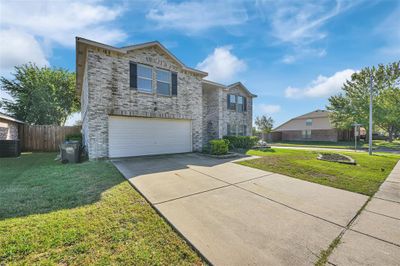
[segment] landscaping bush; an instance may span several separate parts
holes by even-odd
[[[223,139],[229,141],[229,148],[232,149],[249,149],[256,145],[256,144],[258,141],[259,140],[258,137],[252,136],[224,136]]]
[[[210,153],[214,155],[223,155],[228,153],[229,147],[229,141],[221,139],[214,139],[209,142],[210,146]]]
[[[80,133],[74,133],[76,134],[71,134],[67,135],[66,134],[65,141],[80,141],[78,142],[82,143],[82,134]]]

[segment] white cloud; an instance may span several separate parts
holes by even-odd
[[[2,38],[1,49],[2,54],[1,61],[2,73],[10,66],[17,64],[26,63],[30,61],[42,65],[48,65],[47,57],[51,54],[51,48],[56,44],[65,47],[73,48],[75,44],[75,36],[79,36],[96,39],[96,41],[114,44],[123,40],[127,36],[124,32],[117,28],[105,24],[114,20],[121,14],[122,9],[117,7],[109,7],[101,4],[97,1],[88,1],[2,1],[0,10],[1,40]]]
[[[326,50],[324,49],[320,49],[302,48],[295,48],[294,51],[294,53],[285,55],[284,56],[282,59],[282,62],[286,64],[291,64],[303,58],[308,57],[316,57],[320,58],[325,56],[326,54]]]
[[[290,64],[296,61],[297,57],[296,59],[296,56],[292,55],[285,55],[282,60],[282,62],[286,64]]]
[[[248,17],[246,9],[236,2],[231,1],[194,1],[175,3],[170,3],[167,1],[162,1],[160,5],[151,9],[146,15],[147,19],[155,21],[160,29],[165,29],[164,28],[188,31],[188,33],[198,32],[215,27],[235,26],[245,23],[248,19]]]
[[[272,115],[271,114],[277,113],[281,111],[281,106],[279,105],[273,105],[263,104],[259,104],[258,106],[257,104],[257,109],[259,109],[261,113]]]
[[[123,9],[116,7],[108,7],[92,1],[47,1],[43,2],[35,1],[7,1],[2,3],[1,22],[3,27],[12,27],[42,38],[46,41],[56,42],[61,45],[73,47],[75,43],[74,37],[78,35],[85,35],[89,34],[98,41],[109,43],[116,43],[126,36],[122,31],[116,28],[106,26],[104,22],[109,22],[115,20],[121,13]]]
[[[40,45],[32,35],[22,32],[15,30],[0,30],[1,41],[0,42],[0,70],[3,75],[7,75],[11,70],[12,72],[14,66],[22,64],[29,62],[34,62],[40,66],[48,66],[49,64],[42,49]]]
[[[355,70],[349,69],[344,70],[340,71],[329,77],[326,77],[321,75],[311,82],[310,85],[303,89],[299,88],[291,87],[289,86],[285,91],[285,97],[290,98],[300,98],[305,97],[318,98],[322,98],[330,96],[335,94],[340,91],[342,86],[346,80],[350,79],[352,74],[355,73]]]
[[[224,46],[215,48],[212,54],[208,55],[206,59],[201,62],[197,64],[197,68],[204,71],[209,73],[208,79],[219,82],[231,82],[235,79],[235,75],[245,70],[246,70],[247,66],[245,62],[233,54],[231,53],[232,47],[230,46]]]
[[[271,23],[271,35],[282,42],[290,43],[298,45],[309,43],[325,38],[327,34],[321,29],[324,24],[332,18],[358,3],[355,1],[341,1],[339,0],[334,2],[330,1],[276,1],[260,0],[255,3],[261,15]]]

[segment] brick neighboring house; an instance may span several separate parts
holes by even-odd
[[[330,121],[329,116],[329,112],[325,110],[315,110],[315,111],[296,117],[284,123],[273,130],[270,138],[274,141],[327,141],[336,142],[340,140],[348,140],[352,138],[352,130],[338,130],[334,127]]]
[[[119,48],[76,37],[76,58],[77,92],[81,97],[82,131],[85,145],[90,159],[109,157],[121,157],[199,151],[213,138],[220,138],[225,135],[251,135],[252,121],[252,98],[257,97],[239,82],[227,86],[204,79],[208,73],[187,67],[161,44],[157,41]]]
[[[23,124],[25,123],[14,118],[4,114],[0,113],[0,140],[18,140],[19,138],[18,128],[19,124]]]

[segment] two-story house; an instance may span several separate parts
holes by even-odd
[[[188,67],[157,41],[119,48],[76,37],[76,60],[77,92],[81,98],[82,131],[84,144],[90,159],[109,157],[121,157],[201,151],[210,139],[219,138],[225,135],[251,135],[252,119],[252,101],[255,96],[240,82],[227,86],[204,79],[208,73]]]

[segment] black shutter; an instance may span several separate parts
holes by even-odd
[[[230,107],[230,94],[227,94],[227,108],[229,111]]]
[[[172,94],[173,96],[177,96],[177,73],[173,72],[171,74],[171,78]]]
[[[243,110],[246,111],[247,111],[247,98],[245,97],[243,97]]]
[[[137,88],[137,64],[131,62],[130,65],[130,88],[138,89]]]

